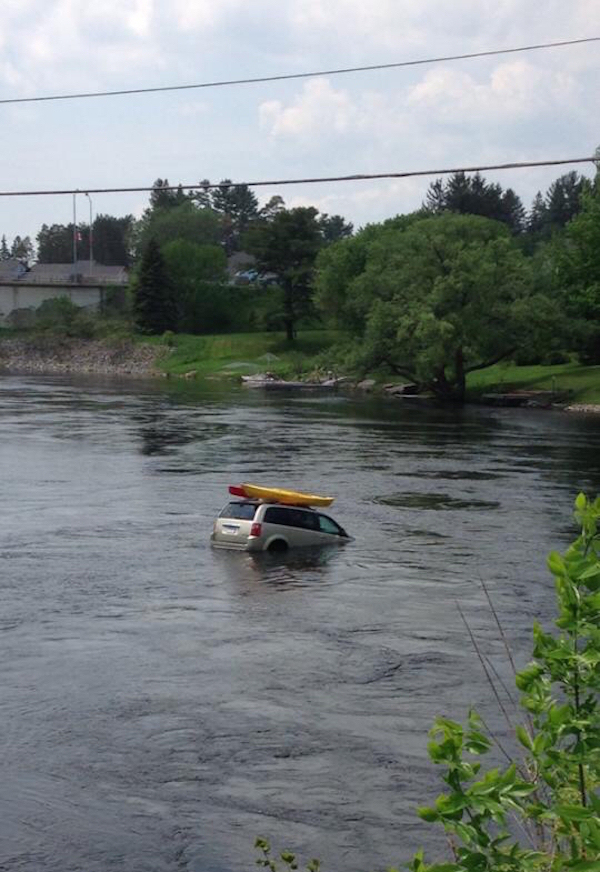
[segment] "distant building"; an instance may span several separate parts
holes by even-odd
[[[246,285],[250,284],[265,285],[273,284],[277,283],[277,275],[274,273],[259,272],[256,265],[256,258],[252,255],[245,252],[237,252],[227,258],[227,264],[228,284],[233,285]]]
[[[27,266],[21,261],[15,258],[12,258],[0,261],[0,283],[5,282],[11,282],[17,280],[27,273]]]
[[[66,296],[76,305],[91,310],[97,310],[102,307],[107,287],[112,286],[126,287],[128,281],[128,272],[126,267],[118,266],[108,266],[88,261],[79,261],[74,264],[52,264],[36,263],[29,269],[19,261],[12,259],[0,262],[0,324],[20,324],[25,325],[33,320],[35,310],[46,300]]]
[[[227,257],[227,271],[229,282],[234,284],[236,276],[255,268],[256,258],[251,254],[244,252],[237,252]]]
[[[67,264],[57,264],[35,263],[27,273],[27,281],[39,284],[57,283],[62,284],[83,284],[126,285],[128,281],[128,269],[123,266],[109,266],[85,260]]]

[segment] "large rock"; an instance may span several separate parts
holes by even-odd
[[[373,379],[365,379],[358,383],[356,386],[357,389],[367,392],[371,392],[374,388],[377,382]]]
[[[417,394],[419,390],[418,385],[411,383],[404,383],[402,384],[393,384],[385,385],[383,389],[387,393],[393,396],[413,396]]]

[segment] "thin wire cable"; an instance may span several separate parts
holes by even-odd
[[[250,187],[276,187],[307,184],[389,179],[397,179],[427,176],[438,176],[464,172],[464,173],[561,165],[567,164],[598,163],[598,156],[577,158],[506,163],[452,168],[420,170],[411,171],[324,177],[252,181],[246,182],[230,182],[165,185],[157,188],[155,185],[149,186],[97,188],[89,187],[43,190],[0,191],[0,197],[71,195],[79,193],[97,194],[116,193],[140,193],[153,191],[202,190],[221,188]]]
[[[543,43],[511,48],[444,56],[406,61],[299,73],[236,79],[189,84],[74,93],[30,97],[8,98],[0,99],[0,104],[28,103],[90,98],[120,96],[200,89],[273,82],[381,70],[391,69],[494,56],[590,43],[600,41],[599,36]]]

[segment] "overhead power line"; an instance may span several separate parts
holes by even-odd
[[[389,63],[268,76],[204,82],[200,83],[114,90],[72,93],[30,97],[8,98],[0,99],[0,104],[13,104],[130,95],[189,90],[273,82],[370,71],[392,69],[415,66],[517,53],[596,42],[600,41],[599,36],[585,38],[542,43],[510,48],[468,53]]]
[[[140,193],[153,191],[202,190],[246,186],[251,188],[258,187],[277,187],[294,185],[371,180],[398,179],[425,176],[438,176],[464,172],[476,172],[588,163],[598,163],[598,156],[591,156],[569,159],[544,160],[448,168],[364,174],[355,174],[342,176],[316,177],[235,182],[204,183],[155,186],[116,187],[102,188],[87,187],[63,189],[41,190],[0,191],[0,197],[71,195],[80,193],[95,194],[118,193]]]

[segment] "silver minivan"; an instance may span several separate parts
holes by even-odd
[[[313,508],[265,502],[247,499],[229,502],[221,511],[214,525],[210,540],[214,546],[252,551],[284,551],[291,547],[322,545],[348,542],[351,538],[341,526],[330,517]]]

